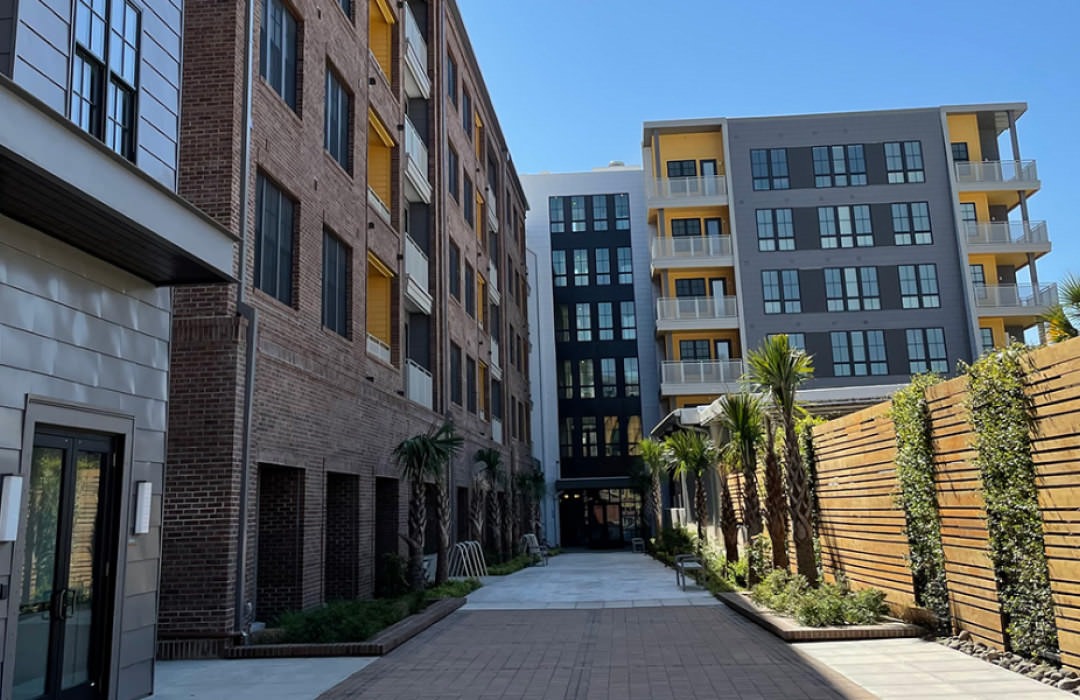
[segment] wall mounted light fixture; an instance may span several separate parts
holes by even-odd
[[[18,527],[21,504],[23,476],[14,475],[5,475],[0,482],[0,542],[12,542],[16,540],[18,532]]]
[[[148,481],[138,481],[135,483],[136,489],[135,520],[133,530],[134,534],[139,535],[148,534],[150,529],[152,498],[152,483]]]

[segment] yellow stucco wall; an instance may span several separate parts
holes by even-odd
[[[737,359],[741,356],[738,330],[716,330],[714,331],[692,331],[673,333],[670,337],[667,356],[671,359],[677,361],[681,360],[680,351],[680,340],[710,340],[710,357],[715,353],[715,341],[726,340],[730,342],[732,359]]]
[[[723,137],[722,131],[716,130],[707,132],[684,134],[662,134],[658,136],[659,148],[659,172],[654,172],[655,176],[663,177],[667,176],[666,162],[674,160],[701,160],[716,159],[718,172],[724,172]]]
[[[737,295],[734,268],[728,267],[724,268],[702,268],[674,270],[668,273],[664,288],[664,296],[675,297],[675,281],[681,279],[705,278],[706,284],[706,296],[712,296],[712,285],[711,280],[723,278],[726,282],[726,292],[728,296]]]
[[[981,146],[976,115],[972,114],[949,114],[947,120],[950,143],[966,142],[968,146],[968,153],[970,161],[977,162],[982,160]]]

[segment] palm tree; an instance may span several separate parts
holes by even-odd
[[[787,548],[788,522],[787,513],[787,496],[785,490],[783,476],[776,451],[776,434],[770,418],[766,415],[764,421],[764,443],[766,451],[764,458],[764,470],[766,497],[765,512],[774,568],[787,569],[790,564]]]
[[[639,450],[649,478],[649,497],[646,502],[650,511],[653,527],[653,536],[659,536],[662,528],[661,477],[667,471],[668,465],[664,450],[664,445],[658,441],[647,438],[638,443]]]
[[[795,419],[797,387],[813,376],[812,359],[802,351],[791,347],[787,335],[782,334],[767,339],[759,349],[748,354],[749,380],[771,397],[774,409],[780,414],[784,437],[784,460],[798,572],[813,586],[818,582],[812,530],[812,518],[809,481],[802,462]]]
[[[537,540],[542,540],[541,525],[541,504],[547,491],[545,477],[543,471],[538,467],[519,474],[517,478],[518,488],[525,500],[530,524],[530,531],[537,536]]]
[[[474,457],[475,461],[482,464],[482,472],[488,485],[487,500],[487,521],[490,538],[489,543],[501,559],[503,546],[502,539],[502,506],[499,496],[499,487],[503,484],[504,476],[504,471],[502,463],[502,453],[494,448],[482,448],[477,450]]]
[[[694,507],[699,546],[703,546],[706,541],[705,522],[708,515],[708,503],[704,477],[716,462],[717,452],[713,443],[707,436],[697,430],[680,430],[665,438],[665,446],[670,456],[670,464],[676,477],[692,476],[694,480],[695,503]]]
[[[722,449],[724,461],[741,471],[743,479],[743,517],[749,539],[753,543],[763,532],[760,501],[758,493],[757,476],[758,450],[765,438],[764,411],[759,397],[745,392],[736,394],[727,394],[720,399],[720,427],[727,433],[728,441]],[[757,571],[750,571],[751,578],[756,578]]]
[[[1048,324],[1047,332],[1048,340],[1052,343],[1060,342],[1080,335],[1076,326],[1080,321],[1080,277],[1069,274],[1059,286],[1059,292],[1060,302],[1053,304],[1050,309],[1039,319]]]
[[[470,503],[470,536],[473,541],[483,542],[484,533],[485,515],[487,504],[488,483],[483,473],[479,473],[473,476]]]
[[[725,557],[728,562],[735,562],[739,559],[738,544],[738,524],[728,478],[737,466],[724,460],[719,460],[716,464],[720,486],[720,526],[725,548]]]
[[[424,539],[427,519],[425,483],[429,478],[435,480],[437,495],[436,514],[439,520],[436,577],[438,584],[446,580],[448,569],[449,530],[450,512],[448,492],[446,486],[447,468],[453,456],[461,447],[463,440],[456,433],[451,422],[446,422],[438,427],[434,427],[425,434],[416,435],[404,440],[394,448],[393,455],[403,475],[410,483],[410,492],[407,541],[409,549],[409,581],[413,590],[422,590],[426,582],[423,567]]]

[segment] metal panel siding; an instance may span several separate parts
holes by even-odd
[[[144,0],[142,16],[139,117],[138,135],[139,151],[136,162],[150,175],[172,189],[176,183],[178,128],[182,15],[180,9],[168,0]]]
[[[945,327],[950,368],[960,359],[970,360],[969,322],[964,302],[964,281],[956,234],[940,115],[937,110],[913,110],[902,112],[729,120],[732,202],[738,236],[740,289],[746,314],[746,347],[757,347],[767,334],[782,332],[825,332],[822,343],[818,343],[818,367],[832,366],[827,331],[839,330],[893,329]],[[841,266],[887,266],[930,262],[937,263],[942,308],[911,310],[896,309],[867,312],[811,312],[823,290],[803,288],[804,314],[764,315],[760,273],[762,269],[810,269]],[[750,173],[750,149],[865,143],[871,183],[884,177],[883,142],[896,140],[919,140],[922,144],[926,182],[915,184],[881,184],[858,187],[753,191]],[[819,248],[816,206],[871,203],[876,247],[823,250]],[[934,237],[932,246],[893,246],[890,203],[928,201]],[[755,208],[795,208],[797,251],[758,252],[756,240]],[[887,347],[891,369],[896,359],[903,360],[903,377],[889,377],[887,381],[902,381],[906,376],[906,347]],[[875,384],[887,380],[883,376],[839,380],[844,384]],[[892,272],[879,285],[897,285]],[[899,293],[882,289],[883,301]],[[800,275],[803,286],[809,282],[806,272]],[[792,167],[808,167],[797,158]],[[815,278],[824,286],[820,272]]]
[[[14,43],[12,77],[20,85],[60,113],[66,114],[66,93],[68,82],[69,38],[70,7],[56,8],[39,0],[20,0],[14,32]]]

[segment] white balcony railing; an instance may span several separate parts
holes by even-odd
[[[406,383],[407,395],[410,400],[431,409],[433,405],[433,380],[431,372],[409,358],[406,362]]]
[[[428,49],[426,40],[411,10],[406,2],[404,25],[405,29],[405,63],[408,69],[406,84],[406,92],[410,97],[427,99],[430,97],[431,85],[427,71],[428,59]]]
[[[391,363],[391,347],[384,342],[370,333],[367,333],[367,353],[387,363]]]
[[[405,136],[404,140],[406,160],[406,173],[415,193],[415,199],[430,204],[432,189],[428,175],[428,149],[416,128],[407,116],[405,120]]]
[[[494,261],[489,260],[488,267],[488,289],[490,298],[493,303],[498,304],[500,303],[500,292],[498,284],[498,270],[494,262]]]
[[[391,225],[391,214],[389,209],[376,192],[369,186],[367,199],[368,203],[385,222],[387,225]]]
[[[493,191],[489,187],[487,197],[485,203],[486,217],[489,228],[493,231],[498,231],[498,209],[497,200]]]
[[[736,319],[738,314],[736,297],[732,296],[722,297],[664,297],[657,300],[657,321],[688,321],[730,319]]]
[[[1059,303],[1057,284],[1044,285],[1037,289],[1030,285],[1002,284],[986,285],[976,284],[974,292],[977,308],[996,308],[1037,309]]]
[[[728,235],[719,236],[700,236],[654,237],[651,244],[651,251],[654,264],[659,261],[667,258],[689,260],[694,259],[731,257],[733,253],[732,246],[732,237]]]
[[[739,360],[715,361],[708,360],[698,361],[667,361],[661,363],[661,380],[663,384],[674,385],[736,385],[743,374],[743,362]]]
[[[954,163],[955,167],[957,182],[961,183],[996,184],[1024,183],[1036,182],[1038,178],[1035,160],[1020,160],[1018,161],[962,161]]]
[[[427,256],[410,236],[406,233],[405,250],[405,271],[407,276],[413,278],[424,290],[428,290],[429,276],[429,261]]]
[[[501,357],[500,344],[495,338],[491,338],[490,342],[491,356],[491,361],[492,367],[496,369],[501,368]]]
[[[503,440],[503,431],[502,420],[493,417],[491,421],[492,439],[496,444],[502,444]]]
[[[405,36],[408,48],[416,52],[417,57],[421,66],[427,66],[428,58],[427,42],[422,33],[410,7],[406,2],[405,21]]]
[[[687,199],[725,197],[727,193],[725,180],[722,175],[712,176],[680,177],[672,178],[646,178],[647,199]]]
[[[965,234],[968,244],[975,245],[1012,245],[1047,244],[1049,240],[1045,221],[1006,221],[1002,222],[965,222]]]

